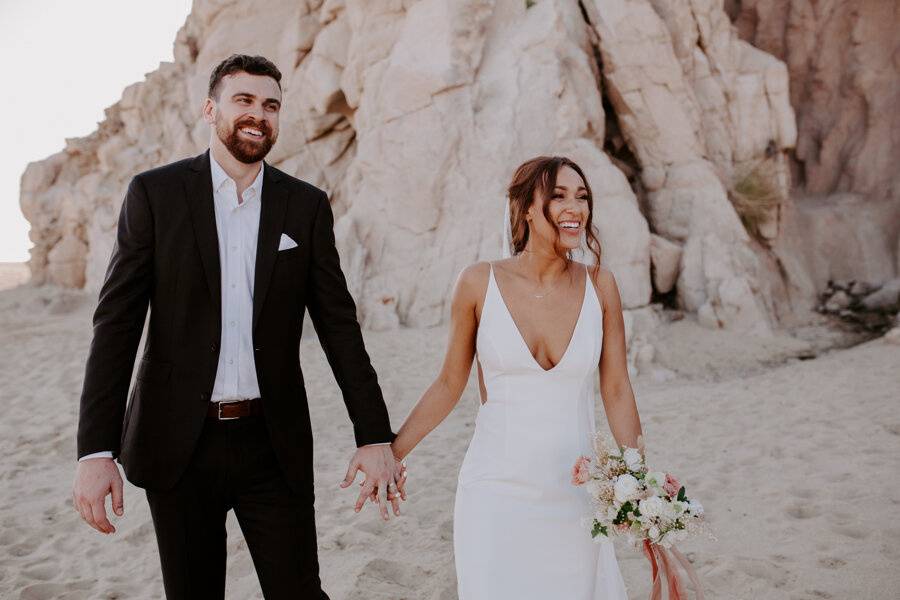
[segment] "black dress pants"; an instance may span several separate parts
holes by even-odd
[[[165,491],[146,491],[158,543],[167,600],[220,600],[224,598],[226,572],[226,513],[234,510],[252,558],[266,600],[329,600],[321,588],[317,555],[312,478],[307,489],[300,494],[287,485],[271,445],[263,416],[225,421],[207,420],[197,448],[183,477],[173,489]]]

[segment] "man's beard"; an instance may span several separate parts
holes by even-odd
[[[249,164],[261,161],[270,151],[278,136],[273,136],[271,128],[266,121],[257,122],[250,120],[244,120],[236,124],[230,129],[224,119],[216,119],[216,133],[219,138],[233,156],[242,163]],[[240,137],[239,131],[240,127],[251,127],[264,133],[258,142],[247,140]]]

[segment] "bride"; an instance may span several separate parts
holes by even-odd
[[[468,266],[458,278],[453,296],[449,345],[441,371],[405,420],[391,448],[400,461],[451,412],[466,386],[473,360],[477,356],[481,402],[473,437],[459,473],[454,520],[454,548],[460,600],[619,600],[627,597],[610,541],[593,542],[587,524],[592,510],[587,493],[570,482],[571,466],[579,455],[590,455],[594,426],[594,386],[598,371],[601,394],[611,432],[619,444],[637,447],[641,426],[626,367],[625,333],[619,292],[611,271],[601,267],[589,267],[569,258],[585,241],[599,266],[601,249],[592,227],[593,202],[590,187],[580,167],[565,157],[538,157],[519,166],[508,189],[508,259]]]

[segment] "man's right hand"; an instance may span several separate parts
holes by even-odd
[[[112,510],[118,516],[124,515],[123,490],[123,481],[120,475],[119,470],[113,459],[107,458],[91,458],[78,462],[73,490],[73,500],[74,506],[84,520],[95,529],[106,534],[113,533],[117,530],[108,520],[105,507],[105,500],[107,495],[112,494]]]

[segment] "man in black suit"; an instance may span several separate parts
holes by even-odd
[[[266,598],[327,599],[319,580],[314,518],[312,436],[298,347],[307,308],[349,410],[358,447],[342,486],[349,487],[360,469],[366,475],[356,506],[357,513],[368,498],[377,501],[386,520],[389,501],[397,515],[405,475],[387,445],[394,437],[377,379],[366,351],[334,243],[332,210],[325,193],[262,162],[277,138],[281,102],[280,71],[266,58],[234,54],[213,70],[203,116],[211,127],[210,150],[199,156],[141,173],[131,181],[120,214],[116,244],[99,298],[81,401],[78,434],[78,465],[72,500],[85,521],[103,533],[115,532],[105,513],[105,497],[111,494],[113,512],[123,515],[122,481],[113,459],[117,457],[130,481],[146,490],[157,537],[167,598],[192,599],[224,597],[226,556],[225,521],[227,510],[235,509]],[[147,339],[126,411],[126,397],[149,304],[150,315]]]

